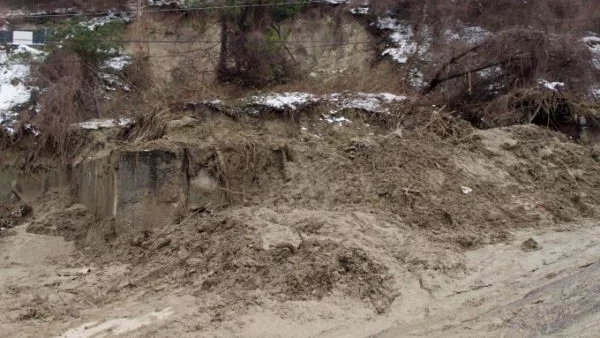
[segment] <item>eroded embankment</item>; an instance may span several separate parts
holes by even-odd
[[[102,130],[91,131],[86,137],[95,140],[71,165],[67,195],[48,193],[29,197],[35,214],[28,230],[36,233],[57,234],[73,240],[94,264],[113,264],[118,261],[131,265],[101,297],[103,304],[126,299],[143,290],[180,291],[204,301],[203,309],[212,316],[206,324],[231,320],[251,307],[266,302],[307,302],[346,298],[377,314],[387,313],[410,298],[404,290],[415,282],[424,293],[434,295],[454,281],[469,275],[464,252],[484,245],[509,241],[515,228],[556,229],[571,221],[597,217],[600,177],[596,172],[597,157],[591,148],[570,141],[566,136],[531,125],[477,131],[442,112],[397,115],[366,113],[353,109],[344,110],[344,119],[332,120],[325,116],[330,111],[320,104],[307,106],[302,114],[267,109],[254,115],[223,112],[204,105],[182,113],[175,120],[155,118],[152,125],[138,124],[112,136],[112,142],[100,137]]]

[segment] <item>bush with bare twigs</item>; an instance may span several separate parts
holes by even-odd
[[[145,52],[141,52],[135,54],[132,58],[131,63],[125,68],[123,73],[123,77],[127,82],[130,85],[135,89],[142,91],[153,87],[154,83],[154,80],[152,76],[152,66],[150,60],[150,56]]]
[[[520,123],[534,123],[547,124],[555,129],[572,129],[572,116],[576,115],[569,102],[581,100],[590,87],[600,79],[599,75],[595,70],[589,50],[579,41],[561,34],[549,34],[539,30],[516,28],[498,32],[481,43],[455,51],[429,75],[429,81],[423,90],[423,94],[436,93],[443,96],[443,103],[460,112],[464,118],[481,127],[489,127]],[[560,88],[543,88],[544,79],[561,82]]]
[[[220,15],[222,28],[221,45],[221,53],[219,63],[219,78],[226,82],[237,82],[243,85],[254,87],[263,87],[270,84],[283,83],[296,76],[297,65],[285,45],[285,34],[277,27],[277,22],[290,18],[301,11],[306,5],[294,2],[286,6],[260,7],[248,7],[223,10]]]
[[[72,124],[81,120],[86,112],[93,110],[90,106],[94,101],[93,87],[89,85],[85,77],[86,71],[82,62],[74,62],[66,63],[61,61],[65,59],[77,60],[77,55],[72,53],[58,51],[51,54],[45,62],[38,67],[38,80],[40,87],[45,89],[40,93],[38,100],[40,111],[29,119],[33,125],[40,129],[41,133],[37,143],[38,147],[37,151],[45,150],[56,154],[62,158],[66,158],[73,141],[71,130]]]

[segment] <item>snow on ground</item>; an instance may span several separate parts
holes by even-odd
[[[322,2],[334,5],[344,4],[348,2],[348,0],[313,0],[313,2]]]
[[[149,6],[162,7],[177,7],[177,8],[181,7],[185,4],[185,0],[148,0],[148,4]]]
[[[443,37],[446,42],[459,42],[471,45],[475,45],[481,43],[494,34],[484,28],[477,26],[466,26],[456,31],[448,29],[443,32]]]
[[[28,54],[39,59],[40,57],[44,57],[48,54],[46,52],[30,47],[26,45],[18,45],[14,51],[13,52],[14,55],[23,54]]]
[[[564,88],[565,84],[562,82],[551,82],[544,79],[538,79],[538,85],[542,88],[548,89],[554,91],[558,91],[563,88]]]
[[[600,70],[600,37],[594,36],[587,36],[582,39],[582,40],[586,45],[589,49],[592,55],[592,61],[595,68]]]
[[[403,64],[407,62],[409,57],[416,53],[422,58],[426,57],[427,53],[430,49],[433,37],[428,26],[423,26],[417,34],[415,34],[413,26],[390,17],[378,18],[376,25],[380,30],[391,31],[391,33],[388,37],[392,46],[383,51],[382,55],[388,55],[397,62]]]
[[[9,132],[14,131],[12,127],[18,116],[14,109],[18,106],[27,103],[30,99],[33,88],[27,84],[30,73],[30,64],[27,60],[43,58],[46,54],[43,52],[27,46],[17,46],[15,50],[8,53],[6,50],[0,51],[0,125],[2,125],[2,129]]]
[[[283,93],[270,93],[253,96],[244,100],[243,103],[256,107],[264,107],[279,110],[296,110],[307,105],[319,103],[327,104],[333,108],[329,113],[323,116],[323,120],[332,123],[352,122],[343,116],[338,116],[339,110],[350,109],[361,110],[374,113],[389,113],[389,105],[405,101],[408,97],[396,95],[389,93],[370,93],[358,92],[334,93],[318,96],[309,93],[297,92],[285,92]],[[259,111],[253,108],[251,112],[255,113]]]
[[[332,103],[338,106],[342,109],[356,109],[370,112],[379,113],[389,112],[389,108],[384,106],[391,104],[400,102],[406,100],[407,96],[399,96],[388,93],[370,93],[358,92],[356,93],[346,93],[342,94],[336,93],[327,95],[322,97],[322,100],[328,102]]]
[[[477,72],[477,73],[480,77],[484,79],[488,79],[496,77],[503,74],[503,70],[501,66],[495,66],[493,67],[487,68]]]
[[[127,92],[131,90],[130,86],[118,75],[121,72],[132,62],[132,57],[125,55],[120,55],[105,61],[98,75],[103,81],[105,85],[105,89],[108,91],[115,91],[119,88]]]
[[[337,124],[340,126],[342,126],[347,123],[352,123],[352,121],[343,116],[335,116],[339,114],[339,112],[337,111],[332,111],[328,114],[323,114],[321,118],[321,120],[326,122],[330,124]]]
[[[125,118],[119,119],[98,119],[90,120],[74,124],[73,126],[83,129],[90,130],[106,129],[107,128],[123,127],[132,125],[135,122],[131,119]]]
[[[248,98],[248,103],[272,108],[280,110],[287,109],[294,110],[309,103],[313,103],[316,99],[314,95],[308,93],[294,92],[290,92],[286,93],[273,93],[264,95],[254,96]]]
[[[355,7],[357,8],[352,8],[349,10],[352,14],[357,15],[365,15],[369,14],[370,10],[370,8],[368,7]]]
[[[116,21],[124,23],[130,23],[131,19],[128,14],[122,12],[112,11],[108,11],[106,15],[92,18],[92,19],[80,23],[81,25],[86,27],[91,30],[95,30],[97,28]]]
[[[148,0],[147,2],[149,6],[158,7],[182,8],[189,7],[196,7],[209,6],[215,3],[215,1],[206,1],[182,0]],[[337,5],[344,4],[348,3],[348,0],[309,0],[310,2],[319,3],[324,3],[332,5]]]
[[[104,62],[104,67],[110,69],[118,71],[122,71],[127,65],[131,64],[131,57],[126,55],[120,55],[115,57],[111,58]]]
[[[387,35],[389,46],[383,50],[382,55],[387,56],[396,62],[402,65],[408,64],[411,57],[416,56],[421,63],[431,63],[436,61],[435,56],[431,52],[431,48],[433,44],[434,36],[432,29],[426,25],[422,26],[416,32],[413,25],[390,16],[376,18],[378,19],[373,25]],[[478,44],[484,41],[493,34],[482,27],[474,26],[465,26],[457,30],[446,30],[442,35],[442,39],[448,42],[458,42],[470,45]],[[408,82],[414,88],[422,88],[425,82],[423,73],[418,67],[418,63],[412,65],[408,70]],[[369,12],[367,7],[360,7],[349,10],[354,14],[365,14]]]
[[[429,52],[433,41],[433,36],[428,26],[422,26],[419,32],[415,33],[412,25],[402,22],[390,17],[379,17],[375,25],[378,29],[389,32],[388,39],[391,46],[385,49],[382,53],[383,56],[388,56],[393,60],[402,65],[407,64],[410,57],[416,55],[423,61],[429,61],[431,56]],[[410,85],[415,88],[421,88],[424,84],[424,77],[421,71],[413,65],[408,71],[408,80]]]

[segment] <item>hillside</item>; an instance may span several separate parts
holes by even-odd
[[[0,6],[0,251],[0,337],[111,337],[332,337],[595,336],[597,325],[599,185],[600,6],[587,1],[344,1],[69,1],[10,1]]]

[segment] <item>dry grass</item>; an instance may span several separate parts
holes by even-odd
[[[403,76],[391,76],[391,74],[396,74],[400,71],[397,66],[391,62],[383,61],[376,64],[371,68],[367,69],[358,69],[350,70],[320,78],[305,77],[300,80],[292,81],[286,84],[273,86],[269,89],[275,92],[292,91],[308,92],[316,94],[338,93],[347,91],[356,92],[387,92],[401,94],[405,94],[411,91]]]

